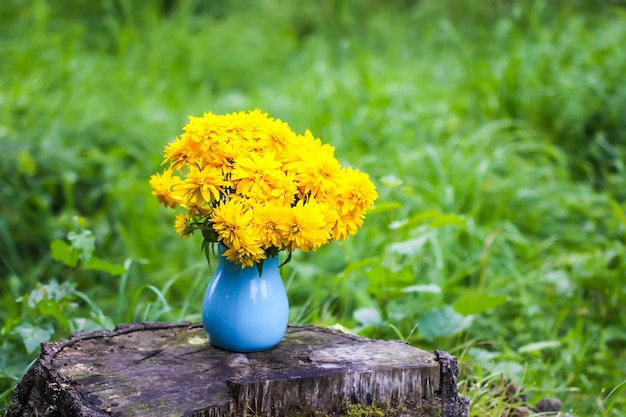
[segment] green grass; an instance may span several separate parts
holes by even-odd
[[[546,396],[558,396],[573,414],[622,417],[626,408],[626,309],[626,177],[626,92],[622,78],[626,62],[626,10],[621,3],[471,0],[404,2],[365,1],[292,3],[284,1],[242,2],[101,1],[92,3],[6,0],[0,6],[0,258],[0,408],[6,407],[12,386],[38,353],[38,342],[133,320],[199,320],[200,299],[211,275],[197,241],[181,241],[173,231],[171,213],[159,206],[148,186],[148,177],[159,169],[163,146],[179,133],[188,116],[260,108],[290,124],[298,133],[308,129],[334,147],[340,160],[370,173],[381,196],[357,236],[311,253],[297,253],[283,271],[290,298],[292,323],[339,324],[372,338],[401,338],[423,348],[449,350],[462,360],[462,390],[473,400],[472,416],[502,415],[508,404],[488,383],[502,379],[523,387],[531,404]]]

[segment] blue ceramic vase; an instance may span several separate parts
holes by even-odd
[[[212,345],[225,350],[237,352],[251,352],[267,350],[277,345],[285,334],[288,324],[289,306],[286,291],[279,270],[279,257],[271,257],[263,262],[262,275],[255,266],[243,268],[221,256],[224,248],[220,248],[218,265],[205,293],[202,306],[202,317],[204,328]]]

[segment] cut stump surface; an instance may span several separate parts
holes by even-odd
[[[291,326],[280,345],[268,351],[243,354],[224,351],[210,346],[201,324],[144,323],[120,326],[114,330],[75,334],[70,340],[43,345],[41,356],[18,385],[13,395],[7,417],[22,417],[34,415],[103,417],[108,416],[293,416],[336,415],[349,404],[376,406],[388,415],[465,417],[468,409],[444,405],[460,402],[455,386],[457,374],[455,357],[439,352],[434,354],[397,341],[376,341],[313,326]],[[460,404],[468,408],[466,399],[461,398]]]

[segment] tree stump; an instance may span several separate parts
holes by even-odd
[[[455,358],[444,352],[431,353],[397,341],[376,341],[313,326],[290,326],[284,340],[276,348],[263,352],[242,354],[224,351],[210,346],[201,324],[144,323],[118,326],[115,330],[76,334],[66,341],[43,344],[41,356],[16,387],[7,413],[7,417],[46,416],[86,416],[93,417],[116,416],[204,416],[211,417],[234,416],[329,416],[345,414],[348,407],[363,406],[379,413],[362,415],[464,417],[469,414],[469,400],[458,396],[456,388],[457,367]]]

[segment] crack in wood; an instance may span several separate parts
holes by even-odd
[[[196,350],[179,354],[179,357],[184,357],[190,355],[192,355],[204,352],[209,350],[214,349],[214,348],[210,346],[207,346]]]
[[[141,358],[132,362],[132,365],[138,365],[138,364],[156,356],[163,352],[163,349],[158,349],[151,352],[150,352],[146,355],[145,355]]]

